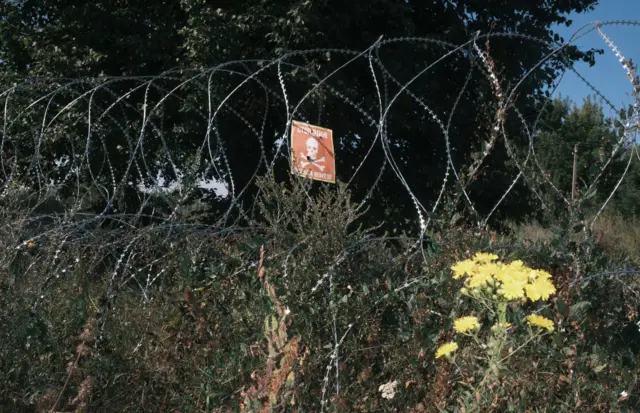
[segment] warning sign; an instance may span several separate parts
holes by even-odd
[[[306,177],[310,179],[333,183],[335,183],[335,160],[332,130],[296,121],[293,120],[291,134],[292,164],[292,174]]]

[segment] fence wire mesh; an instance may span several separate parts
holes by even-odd
[[[106,290],[96,306],[101,327],[106,323],[118,292],[129,287],[139,292],[143,306],[152,301],[159,285],[177,269],[167,262],[188,241],[189,271],[195,274],[209,264],[211,247],[222,237],[232,243],[236,234],[258,231],[255,181],[262,177],[291,180],[311,199],[319,185],[358,190],[358,212],[381,200],[387,187],[399,188],[396,201],[413,205],[413,215],[406,217],[412,230],[411,241],[394,259],[425,254],[425,239],[452,199],[463,206],[459,212],[484,231],[504,204],[520,197],[520,187],[527,188],[538,208],[549,208],[549,193],[566,205],[567,215],[580,209],[616,163],[624,160],[622,172],[615,175],[613,189],[584,224],[585,232],[594,224],[622,185],[632,164],[640,160],[637,143],[640,103],[640,84],[634,64],[605,32],[612,25],[640,26],[639,22],[615,21],[589,23],[564,44],[546,44],[551,52],[533,66],[523,69],[520,78],[505,78],[494,54],[523,42],[542,42],[536,38],[510,33],[475,33],[464,45],[427,38],[381,38],[365,50],[321,49],[290,52],[272,60],[231,61],[211,68],[178,68],[152,77],[30,78],[1,89],[0,200],[6,237],[1,242],[6,252],[0,256],[0,268],[9,268],[27,252],[20,274],[43,273],[32,309],[35,313],[57,280],[78,269],[103,274]],[[528,79],[551,65],[563,63],[567,48],[588,33],[597,33],[625,71],[633,100],[630,115],[621,120],[623,132],[617,141],[603,149],[602,162],[581,178],[584,184],[574,197],[546,172],[539,157],[538,126],[544,104],[528,87]],[[292,121],[296,120],[335,129],[338,186],[290,178]],[[340,346],[360,319],[342,320],[338,309],[331,312],[332,346],[326,352],[327,367],[322,389],[322,409],[332,394],[340,394]],[[335,297],[334,271],[365,243],[394,242],[395,237],[367,235],[336,251],[324,273],[318,274],[303,299],[312,300],[320,293]],[[502,153],[510,179],[501,181],[494,193],[473,190],[477,178]],[[296,250],[308,247],[300,242],[284,254],[267,257],[287,277],[295,263]],[[572,67],[565,67],[583,80],[608,110],[621,111]],[[407,153],[404,134],[411,132],[428,153]],[[460,82],[457,95],[434,98],[441,91],[438,82]],[[424,130],[405,131],[396,119],[405,119],[409,113]],[[238,272],[255,271],[259,262],[254,250],[251,262],[238,268]],[[398,63],[416,68],[408,79],[396,73]],[[421,281],[420,277],[406,279],[393,288],[398,292]],[[465,75],[448,76],[452,63]],[[624,269],[619,274],[637,275],[636,270]],[[586,280],[619,273],[589,275]],[[481,138],[464,138],[471,131]],[[533,98],[537,112],[530,111]]]

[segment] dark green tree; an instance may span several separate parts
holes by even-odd
[[[377,0],[366,2],[347,2],[332,0],[245,1],[241,2],[188,0],[94,1],[17,0],[0,4],[0,74],[4,83],[27,77],[149,76],[176,67],[209,67],[237,59],[270,59],[292,50],[335,48],[363,51],[381,37],[429,38],[461,45],[477,32],[512,34],[490,37],[491,58],[505,90],[550,52],[559,38],[550,28],[557,23],[569,24],[566,14],[591,10],[597,0],[558,0],[547,2]],[[463,89],[448,132],[452,160],[458,167],[469,162],[471,156],[491,134],[496,106],[490,83],[477,61],[472,64],[467,51],[449,56],[416,81],[394,101],[384,131],[352,186],[357,197],[364,197],[378,177],[386,152],[392,154],[408,185],[428,209],[440,190],[447,166],[446,145],[442,132],[426,107],[446,125],[454,103]],[[338,179],[348,180],[369,150],[377,131],[360,112],[346,103],[349,98],[377,121],[378,97],[367,56],[333,75],[326,88],[318,89],[296,114],[333,129],[338,138]],[[220,113],[211,137],[233,137],[224,141],[224,152],[237,188],[243,188],[260,169],[261,150],[254,132],[264,130],[263,146],[269,150],[284,131],[286,115],[284,102],[271,95],[265,119],[265,93],[259,84],[248,85],[230,101],[242,114]],[[144,146],[152,161],[162,161],[168,152],[180,160],[192,159],[209,125],[199,111],[203,83],[188,85],[180,91],[186,99],[168,98],[161,108],[162,128],[148,134],[164,135],[167,139],[147,139]],[[380,44],[373,69],[380,83],[384,108],[402,85],[450,50],[450,46],[416,39]],[[128,170],[133,181],[140,179],[129,169],[130,159],[116,148],[133,146],[139,135],[140,107],[132,107],[104,123],[104,143],[91,158],[92,171],[106,171],[105,152],[117,174]],[[292,56],[281,69],[290,102],[297,102],[318,81],[354,55],[321,52]],[[544,92],[565,64],[581,60],[593,62],[593,52],[582,53],[570,47],[527,77],[519,86],[516,103],[527,120],[533,120]],[[478,195],[477,210],[487,213],[508,187],[515,169],[500,142],[469,191]],[[374,219],[387,218],[400,222],[416,215],[406,191],[388,165],[378,185],[379,205],[372,210]],[[252,63],[230,65],[233,73],[216,75],[211,83],[216,104],[239,82],[230,78],[259,67]],[[273,90],[281,93],[277,68],[273,66],[260,78]],[[174,83],[158,80],[148,94],[158,100]],[[139,206],[138,196],[129,189],[126,205]],[[113,95],[127,91],[127,82],[111,85]],[[286,161],[277,163],[277,176],[285,176]],[[93,104],[107,106],[108,97],[97,96]],[[513,192],[518,197],[527,191],[524,183]],[[507,199],[505,213],[519,210]],[[53,138],[49,152],[60,153]],[[105,173],[100,184],[106,187],[110,177]],[[455,210],[464,207],[461,200],[451,206]],[[143,89],[131,98],[141,100]],[[515,34],[542,39],[533,41]],[[484,48],[487,38],[477,41]],[[521,128],[515,121],[510,127]],[[214,149],[219,157],[221,146]]]
[[[626,218],[633,218],[637,219],[640,215],[640,160],[638,157],[638,146],[634,148],[628,149],[626,155],[634,158],[623,181],[621,183],[613,199],[613,209],[621,214]]]
[[[587,97],[580,107],[567,98],[556,98],[545,112],[540,122],[540,132],[534,145],[539,163],[542,168],[542,172],[567,200],[571,200],[574,150],[577,150],[577,198],[589,197],[581,206],[592,209],[600,207],[605,202],[622,176],[626,167],[631,148],[623,144],[612,158],[612,154],[623,138],[623,129],[617,127],[614,118],[606,116],[601,105],[591,97]],[[563,203],[550,186],[547,193],[558,202],[558,212],[566,208],[559,207]],[[592,192],[587,193],[590,187]]]

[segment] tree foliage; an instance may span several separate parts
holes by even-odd
[[[208,67],[239,59],[270,59],[293,50],[335,48],[363,51],[381,37],[430,38],[451,44],[465,44],[475,32],[513,34],[490,37],[491,56],[505,86],[512,85],[546,56],[561,38],[551,30],[552,24],[570,24],[566,14],[591,10],[596,0],[557,0],[553,2],[455,1],[377,0],[366,2],[347,2],[332,0],[245,1],[241,2],[186,0],[94,1],[17,0],[0,5],[0,77],[4,83],[27,77],[148,76],[176,67]],[[485,74],[461,53],[447,58],[413,83],[409,89],[423,100],[419,102],[406,93],[399,95],[384,129],[395,161],[418,198],[428,202],[436,199],[446,172],[447,146],[440,126],[425,109],[429,108],[443,122],[447,121],[454,103],[461,95],[448,131],[454,164],[463,164],[490,136],[496,104]],[[365,124],[362,114],[345,106],[345,98],[360,102],[366,112],[377,114],[378,98],[368,61],[364,60],[358,65],[352,65],[333,75],[330,84],[341,96],[318,90],[297,112],[332,129],[338,138],[338,180],[348,180],[368,152],[369,156],[352,187],[361,199],[377,179],[386,154],[380,143],[369,153],[377,128]],[[387,77],[382,105],[388,105],[401,86],[449,50],[447,45],[419,40],[382,45],[377,51],[388,65],[373,67],[374,73]],[[179,159],[191,159],[207,125],[195,117],[194,101],[167,100],[162,108],[163,124],[173,133],[164,145]],[[541,97],[565,64],[581,60],[593,63],[594,51],[581,52],[569,47],[525,78],[518,88],[517,106],[527,119],[533,119]],[[253,178],[261,154],[254,135],[225,118],[215,126],[221,135],[233,133],[234,139],[226,143],[225,154],[239,189]],[[265,120],[262,99],[264,92],[257,86],[236,97],[246,124],[264,125],[264,145],[269,149],[283,132],[287,118],[283,103],[271,100]],[[477,207],[482,212],[488,212],[511,182],[515,171],[503,147],[488,159],[485,170],[468,190],[486,194]],[[302,97],[318,79],[328,75],[340,53],[320,53],[292,57],[305,71],[283,68],[288,94],[292,102]],[[378,186],[383,202],[371,211],[376,218],[404,219],[410,213],[411,201],[388,166]],[[112,125],[106,149],[115,170],[126,170],[128,159],[115,148],[131,146],[131,139]],[[212,88],[218,102],[229,92],[227,79],[215,78]],[[134,130],[141,125],[126,114],[112,122],[128,125]],[[139,206],[138,195],[130,192],[124,195],[124,205]],[[506,213],[522,214],[522,206],[506,200]],[[156,142],[145,142],[147,152],[153,154],[161,145]],[[524,184],[513,190],[517,198],[529,192]],[[278,87],[278,75],[275,69],[265,74]],[[462,199],[453,200],[452,210],[463,208]],[[287,169],[286,161],[277,165],[281,173]],[[474,87],[465,89],[468,75]],[[105,162],[98,155],[92,162]],[[244,193],[251,198],[253,190]]]
[[[637,214],[636,204],[638,183],[637,178],[638,170],[637,163],[632,161],[628,171],[627,166],[630,157],[636,157],[636,145],[628,143],[628,134],[634,131],[626,130],[619,121],[612,117],[606,116],[601,105],[593,97],[587,97],[580,107],[569,99],[560,97],[554,100],[545,111],[539,123],[540,129],[535,144],[536,155],[543,172],[555,189],[549,188],[548,194],[556,200],[556,214],[567,208],[562,207],[563,202],[555,190],[556,189],[569,201],[571,196],[574,153],[576,150],[576,187],[578,198],[586,197],[583,207],[592,210],[601,206],[609,197],[623,176],[622,184],[615,193],[612,205],[620,212],[630,215]]]

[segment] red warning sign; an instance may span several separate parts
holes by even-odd
[[[307,178],[326,182],[335,183],[335,159],[332,130],[293,120],[291,133],[292,165],[292,173]]]

